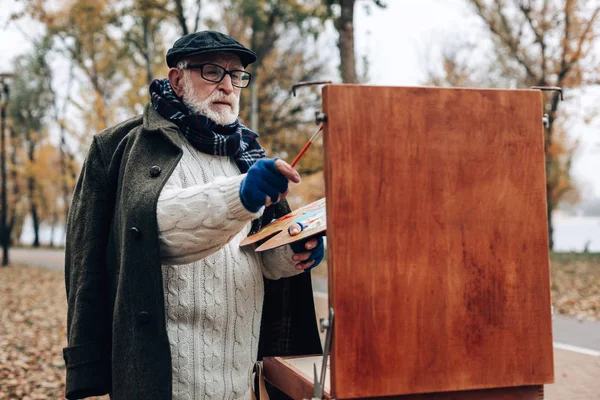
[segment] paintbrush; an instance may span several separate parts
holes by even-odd
[[[321,124],[319,128],[305,145],[299,153],[292,162],[291,165],[293,167],[297,164],[300,159],[311,145],[317,137],[322,130],[323,129],[323,125]]]

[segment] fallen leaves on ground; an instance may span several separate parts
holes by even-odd
[[[575,317],[580,320],[600,320],[600,256],[594,254],[587,256],[583,254],[579,255],[565,255],[554,256],[551,263],[551,291],[553,304],[557,313]]]
[[[0,267],[0,399],[21,400],[64,399],[65,387],[65,367],[61,349],[66,346],[66,302],[63,272],[25,265],[12,264],[8,267]],[[108,400],[108,395],[96,399]]]

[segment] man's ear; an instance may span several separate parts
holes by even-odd
[[[171,85],[175,93],[178,97],[182,97],[183,93],[184,77],[184,71],[176,68],[171,68],[168,73],[168,78]]]

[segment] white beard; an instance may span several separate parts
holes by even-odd
[[[219,125],[226,125],[234,123],[237,119],[239,114],[239,98],[233,93],[227,95],[216,89],[209,97],[202,101],[199,101],[194,87],[189,76],[184,76],[183,95],[183,102],[192,112],[203,115],[212,120]],[[211,108],[212,103],[223,101],[230,103],[232,107],[222,106],[217,110]]]

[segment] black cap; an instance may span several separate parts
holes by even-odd
[[[178,39],[174,44],[172,48],[167,51],[166,60],[168,66],[172,68],[176,66],[179,61],[190,56],[209,53],[226,51],[231,52],[239,56],[244,67],[255,61],[257,57],[255,53],[245,47],[239,42],[227,35],[214,31],[201,31],[186,35]]]

